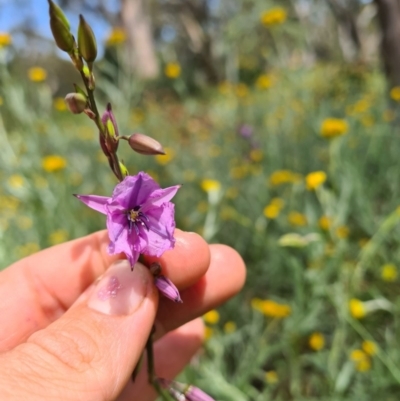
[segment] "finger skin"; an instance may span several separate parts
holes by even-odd
[[[172,379],[180,373],[202,346],[204,339],[204,325],[202,319],[196,319],[167,334],[161,339],[156,342],[154,346],[155,364],[155,370],[158,377]],[[122,393],[116,401],[130,401],[137,398],[140,393],[140,401],[152,401],[156,399],[157,395],[155,391],[148,383],[146,365],[145,363],[134,382],[129,382]]]
[[[107,249],[109,241],[107,231],[101,231],[82,238],[59,245],[42,251],[16,263],[0,273],[0,293],[2,301],[0,305],[0,352],[7,350],[24,341],[35,331],[43,328],[61,316],[76,300],[83,291],[108,268],[111,263],[122,256],[108,256]],[[185,288],[191,285],[203,276],[208,267],[210,255],[208,245],[199,235],[175,230],[176,244],[174,249],[167,252],[159,259],[165,274],[180,288]]]
[[[105,298],[102,285],[104,280],[89,290],[89,300],[100,299],[104,306],[112,305],[117,308],[118,313],[104,313],[90,307],[91,303],[84,300],[71,308],[59,319],[44,329],[36,332],[25,342],[8,352],[0,354],[0,392],[2,400],[25,400],[36,401],[51,400],[74,401],[80,400],[91,401],[114,401],[129,381],[133,370],[139,359],[151,331],[157,308],[158,293],[154,286],[152,277],[145,266],[137,264],[134,271],[135,276],[113,295]],[[130,299],[134,300],[133,309],[129,308]]]
[[[230,298],[240,291],[244,284],[246,275],[245,265],[240,255],[233,249],[225,245],[215,244],[210,246],[211,256],[210,265],[205,275],[197,283],[181,292],[182,304],[174,303],[164,298],[160,298],[159,306],[156,321],[156,338],[159,338],[167,332],[176,328],[188,321],[190,321],[225,302]]]

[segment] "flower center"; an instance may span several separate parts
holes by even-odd
[[[149,221],[148,217],[142,212],[141,213],[140,208],[142,206],[135,206],[134,208],[127,211],[127,215],[129,227],[128,231],[130,235],[133,226],[137,235],[139,235],[140,229],[139,231],[140,226],[144,226],[149,232],[149,228],[147,224]]]

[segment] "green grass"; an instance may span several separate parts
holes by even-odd
[[[399,227],[400,137],[396,107],[388,103],[384,79],[380,74],[325,65],[308,70],[276,71],[272,88],[264,90],[249,87],[247,96],[238,97],[233,85],[226,90],[214,89],[198,98],[152,100],[150,96],[132,102],[116,87],[108,87],[121,133],[143,132],[158,139],[173,157],[164,166],[155,159],[138,155],[126,148],[121,149],[122,158],[132,174],[141,170],[151,172],[163,186],[184,184],[175,201],[177,224],[181,229],[201,232],[209,241],[229,244],[240,252],[249,269],[245,288],[239,296],[221,308],[219,322],[211,326],[212,332],[199,363],[193,364],[184,374],[187,380],[194,382],[221,400],[395,400],[400,388],[400,365],[398,280],[387,282],[381,278],[382,266],[388,263],[400,266]],[[0,140],[2,144],[0,198],[0,252],[2,268],[35,250],[47,247],[58,241],[75,238],[104,227],[104,219],[78,202],[72,193],[110,195],[116,182],[99,150],[96,130],[84,116],[73,116],[53,109],[48,83],[26,83],[10,78],[4,67],[1,73]],[[329,140],[320,136],[320,125],[328,117],[344,118],[349,126],[348,134]],[[290,314],[282,319],[266,316],[254,307],[254,298],[267,299],[290,307]],[[360,349],[364,340],[375,341],[379,351],[367,359],[370,364],[365,372],[349,356],[354,349]],[[301,247],[281,246],[278,240],[289,232],[305,236],[314,232],[316,240]],[[279,170],[290,170],[303,177],[296,182],[277,185],[270,184],[270,175]],[[54,172],[45,172],[42,167],[43,157],[60,154],[67,161],[66,167]],[[308,191],[303,178],[309,173],[321,170],[327,174],[327,181],[314,191]],[[349,312],[349,299],[368,301],[365,308],[374,308],[362,319],[354,319]],[[282,198],[284,205],[275,219],[267,219],[262,211],[274,198]],[[222,185],[215,199],[201,189],[203,179],[217,180]],[[309,336],[316,331],[322,333],[326,344],[316,352],[309,346]],[[288,216],[292,210],[305,215],[307,223],[300,227],[289,223]],[[237,133],[242,123],[253,126],[252,144]],[[322,230],[318,223],[321,216],[330,216],[330,230]],[[237,329],[230,333],[224,331],[225,322],[235,322]],[[266,372],[276,371],[275,379],[266,380]],[[259,149],[258,157],[250,152],[255,143]],[[367,106],[352,107],[362,99]]]

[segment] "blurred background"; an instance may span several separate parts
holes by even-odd
[[[144,169],[164,186],[184,184],[175,199],[178,227],[198,232],[209,241],[229,244],[240,252],[249,269],[245,288],[235,300],[205,315],[207,340],[202,352],[180,379],[204,388],[218,400],[397,400],[400,389],[400,298],[399,294],[400,238],[400,0],[130,0],[64,0],[60,2],[75,32],[81,12],[97,34],[100,54],[94,68],[97,98],[102,110],[111,101],[122,135],[141,132],[161,141],[168,155],[152,158],[136,154],[126,146],[120,146],[120,154],[132,175]],[[116,182],[98,145],[96,128],[85,115],[71,115],[62,99],[81,80],[68,59],[55,47],[48,24],[47,2],[43,0],[0,0],[0,267],[52,245],[105,228],[104,218],[75,200],[72,193],[110,195]]]

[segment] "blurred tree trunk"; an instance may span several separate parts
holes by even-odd
[[[400,0],[374,0],[377,6],[378,18],[380,24],[382,36],[381,43],[381,55],[384,68],[388,81],[391,86],[400,86]]]
[[[354,1],[328,0],[328,3],[337,21],[339,29],[339,42],[344,57],[346,61],[356,61],[362,59],[362,44],[356,20],[359,9],[359,1]]]
[[[121,16],[123,24],[128,36],[129,51],[128,58],[131,69],[136,72],[139,77],[145,79],[153,79],[157,77],[159,73],[159,66],[155,50],[150,15],[148,11],[149,0],[121,0]]]

